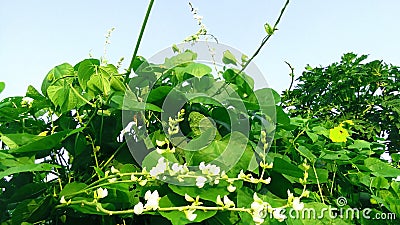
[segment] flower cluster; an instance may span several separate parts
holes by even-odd
[[[156,190],[153,192],[152,193],[149,189],[145,194],[144,198],[146,201],[145,205],[141,202],[137,203],[134,207],[134,213],[138,215],[143,213],[145,211],[154,211],[158,209],[159,209],[159,203],[160,199],[158,191]]]
[[[173,135],[179,133],[179,123],[183,121],[184,120],[183,116],[184,117],[185,110],[183,109],[181,109],[178,113],[177,118],[175,119],[171,119],[173,118],[169,117],[168,122],[169,127],[168,128],[168,133],[169,135]]]
[[[31,108],[32,106],[33,101],[35,100],[29,97],[24,97],[23,99],[22,97],[21,105],[22,107],[26,107]]]
[[[194,42],[198,40],[202,35],[207,35],[208,32],[206,27],[203,23],[202,21],[203,17],[198,14],[198,9],[193,7],[193,6],[190,2],[189,5],[191,9],[192,15],[193,13],[193,18],[197,21],[200,28],[199,29],[196,33],[188,37],[184,40],[184,42],[188,42],[192,41]]]

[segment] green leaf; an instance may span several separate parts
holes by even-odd
[[[184,212],[175,210],[176,211],[160,211],[159,213],[164,217],[168,219],[172,222],[173,225],[183,225],[195,222],[200,222],[213,216],[216,214],[216,211],[205,211],[197,210],[193,213],[197,214],[197,216],[194,221],[189,221],[186,217]],[[180,206],[184,206],[190,204],[183,199],[183,198],[173,194],[168,194],[160,199],[159,205],[163,208],[169,207]]]
[[[381,176],[377,176],[379,177],[374,177],[372,180],[371,187],[374,187],[380,189],[389,189],[390,185],[387,179]]]
[[[0,82],[0,94],[5,88],[5,83],[4,82]]]
[[[74,72],[74,68],[69,64],[68,63],[64,63],[64,64],[59,65],[50,70],[49,72],[42,83],[41,90],[43,95],[47,96],[47,90],[49,86],[55,84],[53,83],[57,83],[59,85],[61,85],[62,84],[64,79],[72,79],[69,77],[73,77],[75,76]]]
[[[304,146],[299,146],[299,147],[295,149],[302,155],[307,158],[310,162],[314,162],[317,157],[307,148]]]
[[[17,167],[12,167],[0,172],[0,179],[13,174],[24,172],[33,172],[50,171],[54,168],[59,168],[62,166],[45,163],[42,163],[40,164],[33,164],[21,165]]]
[[[70,131],[63,131],[51,135],[49,136],[35,136],[37,137],[31,139],[29,143],[26,143],[26,144],[19,147],[10,149],[9,152],[12,153],[19,153],[34,152],[51,149],[55,147],[60,144],[61,141],[67,137],[70,133]],[[20,135],[23,136],[25,135]]]
[[[177,74],[179,74],[184,75],[182,74],[187,73],[194,76],[199,78],[203,77],[203,76],[211,73],[212,71],[212,69],[208,66],[204,64],[191,62],[193,63],[190,63],[184,67],[177,67],[173,70],[175,70]]]
[[[78,72],[78,79],[79,83],[83,90],[86,90],[87,86],[87,83],[90,79],[92,75],[96,73],[97,67],[100,66],[100,61],[96,59],[85,59],[79,63]]]
[[[13,225],[16,224],[21,224],[24,222],[30,222],[34,223],[47,218],[52,208],[52,199],[51,195],[46,197],[35,199],[29,199],[22,202],[18,204],[14,211],[13,211],[11,220]]]
[[[72,195],[81,190],[87,187],[87,185],[83,183],[75,182],[71,182],[73,183],[69,183],[66,185],[64,187],[59,194],[59,196],[67,196]]]
[[[354,143],[348,146],[349,149],[360,149],[358,150],[365,149],[371,149],[371,146],[372,144],[366,141],[362,140],[355,140]]]
[[[230,64],[237,65],[237,60],[233,54],[228,50],[227,50],[223,52],[223,56],[222,61],[224,64]]]
[[[364,161],[365,166],[372,171],[372,174],[376,175],[374,176],[392,177],[396,177],[400,176],[400,169],[395,168],[393,167],[388,163],[376,158],[369,158]]]
[[[265,30],[268,35],[272,35],[274,32],[275,31],[273,27],[271,27],[267,22],[265,25],[264,23],[264,28]]]
[[[197,53],[195,53],[189,50],[186,50],[186,51],[170,58],[166,58],[164,64],[162,65],[168,69],[190,62],[191,62],[197,58]]]
[[[285,174],[294,177],[299,178],[303,178],[304,176],[304,171],[303,171],[299,168],[293,164],[290,163],[283,159],[276,157],[275,156],[273,163],[274,166],[273,166],[272,170],[282,174]]]
[[[318,139],[318,135],[310,131],[306,131],[307,136],[311,139],[314,144]]]

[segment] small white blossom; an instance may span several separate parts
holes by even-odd
[[[220,171],[220,167],[216,166],[217,165],[209,164],[205,165],[204,161],[203,163],[202,161],[199,166],[199,168],[202,172],[202,174],[214,176],[217,175],[219,175]]]
[[[261,199],[258,197],[256,193],[254,193],[253,198],[254,202],[251,205],[253,221],[258,225],[263,223],[268,211],[272,208],[271,207],[269,203],[265,202]]]
[[[204,187],[205,183],[207,180],[205,177],[201,176],[200,176],[196,178],[196,186],[200,188]]]
[[[295,197],[293,200],[293,209],[294,209],[298,211],[302,210],[304,207],[304,203],[300,202],[300,198],[299,197]]]
[[[155,190],[152,194],[150,190],[149,190],[145,193],[145,197],[144,197],[147,202],[146,203],[144,206],[145,209],[148,210],[157,210],[159,207],[159,200],[162,198],[160,198],[157,190]]]
[[[97,198],[102,199],[100,198],[104,198],[108,195],[108,191],[105,187],[104,189],[100,187],[100,188],[97,189],[95,193],[95,198],[97,195]]]
[[[195,210],[196,209],[190,209],[192,210],[188,210],[184,211],[185,214],[187,219],[190,221],[194,221],[196,219],[197,215],[198,214],[194,214]]]
[[[185,195],[185,200],[189,202],[195,202],[195,199],[190,196],[186,194]]]
[[[227,190],[230,192],[234,192],[236,189],[236,187],[231,184],[227,187]]]
[[[29,97],[23,97],[21,103],[22,107],[26,107],[31,108],[32,106],[33,101],[35,100]]]
[[[216,200],[216,204],[222,206],[224,206],[224,204],[221,199],[221,197],[222,196],[218,195]]]
[[[281,213],[282,209],[274,209],[273,212],[273,217],[279,221],[280,222],[284,221],[287,217],[283,214]]]
[[[110,183],[113,183],[117,181],[117,178],[111,178],[113,179],[108,179],[109,184]]]
[[[118,170],[113,166],[111,168],[111,173],[115,173],[114,174],[121,172]]]
[[[60,200],[60,203],[63,204],[70,204],[71,203],[71,199],[70,199],[67,201],[66,201],[64,196],[62,196]]]
[[[140,202],[134,206],[134,213],[137,215],[139,215],[143,213],[144,209],[143,203],[141,202]]]
[[[224,205],[229,208],[231,207],[235,207],[235,205],[233,201],[231,200],[225,195],[223,199]]]
[[[167,167],[167,161],[166,163],[165,158],[161,157],[158,161],[157,165],[150,170],[149,172],[151,176],[156,177],[159,175],[164,173]]]

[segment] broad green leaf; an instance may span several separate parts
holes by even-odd
[[[164,217],[170,220],[171,221],[173,225],[183,225],[196,222],[200,222],[213,216],[216,214],[216,211],[205,211],[197,210],[193,213],[197,214],[197,215],[194,221],[189,221],[186,217],[184,212],[175,210],[176,211],[160,211],[159,213]],[[191,204],[187,202],[181,197],[177,197],[176,195],[172,194],[168,194],[160,199],[159,205],[164,208],[169,207],[180,206],[189,205]]]
[[[187,73],[194,76],[199,78],[203,77],[203,76],[211,73],[212,69],[208,66],[204,64],[191,62],[187,65],[183,67],[178,67],[174,68],[177,74],[181,74],[182,75],[185,73]]]
[[[5,88],[5,83],[4,82],[0,82],[0,94]]]
[[[30,222],[34,223],[48,218],[49,215],[52,208],[53,201],[51,196],[46,196],[48,197],[44,197],[35,199],[28,199],[18,204],[14,211],[13,211],[11,219],[12,220],[12,224],[23,224],[23,222]]]
[[[135,98],[120,96],[122,95],[114,95],[110,100],[116,104],[116,108],[124,110],[140,111],[145,110],[149,110],[158,112],[162,112],[163,110],[159,107],[156,105],[150,103],[138,102]]]
[[[10,150],[9,152],[14,153],[18,153],[35,152],[43,150],[47,150],[53,148],[58,145],[59,145],[61,141],[67,137],[70,132],[71,131],[63,131],[51,135],[49,136],[35,136],[37,137],[31,139],[30,142],[23,145],[19,147],[11,149]]]
[[[358,150],[365,149],[371,149],[371,146],[372,144],[366,141],[362,140],[355,140],[354,143],[348,146],[349,149],[360,149]]]
[[[304,146],[299,146],[299,147],[295,149],[302,155],[308,159],[308,161],[313,162],[314,162],[317,157],[306,147]]]
[[[170,58],[166,58],[164,63],[165,64],[161,65],[168,69],[190,62],[191,62],[197,58],[197,53],[195,53],[189,50],[186,50],[186,51]]]
[[[400,169],[392,167],[389,163],[383,161],[377,158],[369,158],[364,161],[365,166],[372,171],[372,174],[376,175],[374,176],[392,177],[396,177],[400,176]]]
[[[47,96],[48,93],[47,90],[49,86],[55,84],[65,86],[61,84],[65,81],[66,78],[68,80],[75,76],[74,72],[74,68],[69,64],[65,63],[55,67],[51,70],[49,72],[46,76],[42,84],[41,89],[43,95]]]
[[[161,101],[169,94],[172,89],[172,87],[168,86],[161,86],[151,90],[146,100],[147,102],[152,103],[156,102]]]
[[[39,136],[26,133],[19,133],[17,134],[0,134],[0,140],[6,144],[10,149],[18,148],[18,147],[29,143],[30,142],[35,141],[33,140],[44,138]]]
[[[222,61],[224,64],[230,64],[237,65],[237,60],[233,54],[228,50],[227,50],[223,52],[223,56]]]
[[[272,170],[282,174],[285,174],[294,177],[299,178],[303,178],[304,176],[304,171],[303,171],[293,164],[290,163],[285,160],[281,159],[282,158],[275,157],[274,160],[274,165],[272,169]]]
[[[54,168],[60,168],[60,166],[58,165],[49,164],[45,163],[40,163],[42,164],[33,164],[21,165],[17,167],[12,167],[0,172],[0,179],[10,175],[19,173],[24,172],[33,172],[50,171]]]
[[[314,144],[318,139],[318,135],[310,131],[306,131],[307,136],[311,139]]]
[[[55,106],[58,106],[61,110],[63,112],[78,108],[86,103],[85,99],[87,100],[88,98],[81,94],[83,93],[80,87],[78,86],[73,86],[73,80],[69,79],[65,79],[60,85],[57,81],[56,85],[49,86],[47,90],[47,94]]]
[[[381,176],[377,176],[379,177],[374,177],[372,180],[371,187],[374,187],[380,189],[389,189],[390,185],[387,179]]]
[[[64,187],[59,194],[59,196],[69,196],[75,194],[77,192],[82,190],[87,187],[87,184],[83,183],[75,182],[71,182],[73,183],[69,183],[66,185]]]
[[[85,59],[79,63],[78,72],[78,79],[79,83],[83,90],[86,90],[87,86],[87,83],[90,79],[92,75],[96,73],[97,67],[100,66],[100,61],[96,59]]]

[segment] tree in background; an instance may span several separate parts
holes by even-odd
[[[386,144],[387,150],[391,153],[398,153],[400,149],[400,134],[399,136],[400,122],[399,118],[400,110],[400,101],[399,97],[400,81],[400,72],[399,67],[377,60],[366,63],[362,63],[367,59],[367,55],[358,56],[352,53],[348,53],[343,55],[340,62],[332,64],[326,67],[317,67],[313,68],[308,65],[305,72],[297,79],[299,82],[293,90],[289,90],[285,92],[282,98],[283,106],[287,108],[292,116],[313,117],[338,123],[339,121],[350,120],[354,121],[355,125],[355,135],[362,139],[371,141],[384,140]]]

